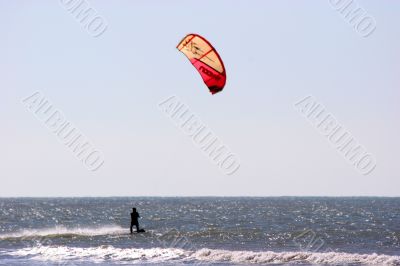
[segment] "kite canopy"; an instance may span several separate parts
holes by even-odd
[[[220,91],[224,88],[226,80],[226,76],[225,69],[224,65],[219,55],[213,46],[204,38],[196,34],[189,34],[183,38],[181,42],[178,44],[177,49],[183,53],[189,59],[192,64],[197,70],[201,76],[204,82],[208,87],[211,93],[214,94]]]

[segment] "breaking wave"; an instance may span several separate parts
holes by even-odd
[[[69,228],[62,226],[58,226],[53,228],[41,229],[27,229],[21,230],[17,232],[6,234],[0,234],[0,240],[13,239],[23,238],[24,239],[29,239],[37,237],[52,237],[75,236],[90,236],[113,235],[122,234],[127,233],[127,229],[119,226],[113,225],[105,226],[97,228]]]
[[[106,246],[83,248],[59,246],[36,246],[38,247],[18,249],[7,253],[16,258],[27,258],[42,261],[87,261],[95,263],[107,262],[138,264],[146,262],[155,263],[219,263],[250,264],[309,264],[342,265],[346,264],[367,265],[400,265],[400,256],[395,256],[372,254],[357,254],[330,252],[326,253],[304,252],[275,252],[267,251],[263,252],[241,251],[235,251],[208,249],[201,249],[197,251],[190,251],[181,249],[165,248],[133,249],[135,248],[118,248],[111,246]]]
[[[298,263],[321,264],[331,264],[335,265],[352,264],[385,265],[400,265],[400,256],[395,256],[372,254],[357,254],[330,252],[326,253],[306,252],[262,252],[240,251],[212,250],[208,249],[204,249],[197,252],[193,255],[200,260],[217,261],[227,261],[235,263],[275,264],[278,263]]]

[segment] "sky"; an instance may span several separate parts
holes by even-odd
[[[399,106],[400,32],[400,1],[353,1],[376,22],[376,30],[364,38],[333,5],[333,1],[147,1],[85,1],[85,5],[90,5],[107,27],[100,36],[93,37],[65,6],[66,1],[10,1],[0,0],[0,89],[2,93],[0,108],[0,197],[31,196],[45,197],[60,196],[399,196],[400,179],[398,157],[400,146]],[[176,95],[240,160],[240,168],[233,175],[225,175],[159,107],[159,102]],[[361,174],[293,104],[311,94],[320,103],[376,158],[376,168],[368,175]],[[38,91],[89,139],[93,146],[104,155],[104,164],[96,171],[90,171],[22,101]],[[227,81],[224,91],[212,96],[198,74],[176,46],[187,33],[197,33],[208,39],[218,51],[226,67]]]

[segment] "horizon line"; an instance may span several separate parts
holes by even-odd
[[[141,195],[142,196],[0,196],[0,199],[19,198],[38,198],[36,199],[45,198],[400,198],[400,196],[390,196],[368,195],[361,195],[331,196],[333,195],[327,196],[316,196],[310,195],[304,196],[292,195],[270,196],[254,196],[244,195],[218,196],[214,195],[196,196],[185,195],[185,196],[179,195],[181,196],[162,196],[158,195],[154,196],[148,196],[150,195],[145,196]]]

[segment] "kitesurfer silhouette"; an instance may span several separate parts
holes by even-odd
[[[133,226],[136,226],[136,232],[140,232],[138,218],[140,218],[140,216],[138,212],[137,213],[136,208],[132,208],[132,213],[130,214],[131,216],[131,220],[130,231],[132,235],[133,231]]]

